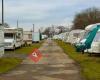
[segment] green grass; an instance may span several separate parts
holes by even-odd
[[[4,73],[12,69],[13,69],[22,62],[22,59],[18,58],[0,58],[0,74],[3,73]],[[38,48],[42,45],[43,41],[39,42],[41,43],[35,43],[30,46],[24,47],[17,49],[14,51],[5,51],[5,55],[6,53],[10,53],[23,54],[29,54],[36,48]]]
[[[80,64],[81,68],[81,72],[83,76],[86,76],[84,77],[88,80],[100,80],[100,56],[93,56],[91,57],[87,55],[89,54],[84,54],[84,55],[80,53],[75,51],[75,48],[71,45],[67,43],[65,43],[59,40],[55,40],[62,49],[63,47],[64,52],[67,54],[78,63]]]
[[[17,49],[14,51],[5,51],[5,53],[10,53],[23,54],[30,54],[35,48],[39,48],[42,44],[44,41],[39,42],[41,43],[35,43],[31,44],[31,46],[24,47]]]
[[[0,74],[3,73],[4,73],[14,68],[22,62],[22,60],[17,58],[0,58]]]

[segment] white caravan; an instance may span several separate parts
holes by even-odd
[[[40,42],[40,36],[41,36],[39,32],[32,32],[32,42]]]
[[[59,35],[55,35],[54,34],[53,39],[58,39]]]
[[[56,35],[53,37],[59,40],[60,40],[60,34]]]
[[[100,29],[99,29],[91,45],[91,48],[87,50],[85,50],[85,52],[94,53],[100,53]],[[94,24],[90,25],[85,28],[86,32],[88,32],[94,28],[95,27],[97,26],[95,25],[99,24],[100,26],[100,23],[97,23],[98,24]]]
[[[4,53],[4,28],[1,24],[0,26],[0,57],[2,57]]]
[[[62,39],[65,43],[68,37],[69,33],[69,32],[64,32],[66,33],[62,33]]]
[[[70,32],[66,41],[68,43],[74,44],[79,42],[84,36],[85,32],[85,30],[77,29],[75,30],[73,30]]]
[[[61,33],[60,36],[61,34],[61,40],[64,41],[65,37],[65,33]]]
[[[23,44],[24,46],[23,37],[23,29],[21,28],[4,28],[4,37],[5,49],[11,49],[15,50],[17,48],[22,46]]]
[[[47,35],[43,35],[42,33],[42,40],[46,39],[47,37]]]
[[[58,39],[61,40],[63,40],[63,33],[62,33],[58,35]]]
[[[31,45],[32,43],[32,31],[24,31],[23,39],[26,47],[26,45]]]

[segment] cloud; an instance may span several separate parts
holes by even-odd
[[[100,7],[99,2],[100,4],[100,0],[4,0],[5,2],[5,21],[8,23],[12,26],[16,26],[16,22],[18,18],[19,20],[20,26],[25,28],[26,29],[31,29],[33,23],[37,25],[38,28],[42,26],[50,26],[52,24],[60,25],[61,24],[68,25],[66,24],[72,23],[73,19],[75,14],[87,8],[97,6],[95,7]],[[0,18],[1,16],[1,10],[0,11]],[[0,2],[1,4],[1,0]],[[0,8],[1,9],[1,5]],[[1,21],[1,17],[0,19]]]

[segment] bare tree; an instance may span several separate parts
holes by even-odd
[[[46,34],[46,35],[50,36],[50,27],[47,27],[42,34]]]
[[[69,30],[67,27],[61,26],[56,27],[59,29],[59,33],[65,32]]]
[[[90,8],[88,9],[87,9],[83,11],[80,13],[76,14],[73,22],[74,23],[73,28],[76,29],[84,29],[87,25],[96,23],[100,23],[100,10],[96,8]]]
[[[4,23],[4,27],[9,28],[10,27],[8,23]]]

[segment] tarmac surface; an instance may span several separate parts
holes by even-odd
[[[63,51],[54,41],[50,40],[46,40],[42,46],[39,48],[41,49],[39,49],[42,54],[42,57],[39,62],[35,63],[28,57],[24,60],[23,60],[22,64],[15,68],[15,69],[8,72],[4,74],[0,75],[0,80],[84,80],[82,76],[80,74],[80,68],[78,64],[73,60],[69,58],[70,57],[63,52]]]

